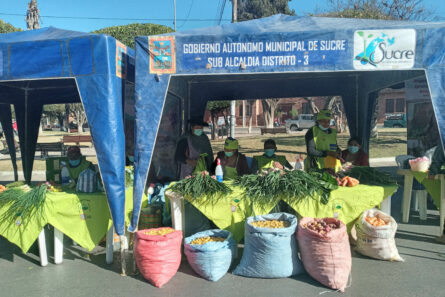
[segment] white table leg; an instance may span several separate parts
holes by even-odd
[[[445,177],[443,176],[440,177],[441,191],[441,199],[439,208],[440,216],[440,229],[439,236],[442,236],[444,229],[445,211]]]
[[[114,226],[113,226],[108,230],[106,238],[106,263],[108,264],[112,264],[113,262],[114,241]]]
[[[416,200],[418,200],[419,212],[420,220],[426,220],[427,218],[427,191],[425,190],[420,190],[416,191]]]
[[[41,266],[47,266],[48,264],[47,252],[46,248],[45,233],[43,228],[39,235],[38,240],[39,252],[40,256],[40,260]]]
[[[172,215],[172,225],[175,230],[181,230],[183,233],[184,236],[185,228],[185,223],[184,204],[184,200],[181,198],[170,198],[171,211]]]
[[[61,264],[63,261],[63,233],[56,228],[54,228],[54,258],[55,264]]]
[[[389,215],[391,215],[391,197],[392,197],[391,195],[386,198],[386,199],[381,202],[380,206],[380,210],[385,213]]]
[[[403,202],[402,205],[402,222],[407,223],[409,219],[410,208],[412,191],[413,177],[414,176],[405,175],[404,182]]]

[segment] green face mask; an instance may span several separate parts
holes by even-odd
[[[203,130],[201,129],[196,129],[192,132],[197,136],[201,136],[203,132]]]
[[[268,157],[272,157],[274,155],[275,151],[275,149],[265,149],[264,151],[266,156]]]
[[[227,151],[224,152],[226,157],[231,157],[233,154],[233,152],[225,152]]]

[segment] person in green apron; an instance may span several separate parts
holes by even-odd
[[[331,117],[332,119],[331,111],[327,110],[320,110],[316,118],[317,124],[308,130],[305,136],[307,151],[308,156],[305,161],[305,171],[309,170],[313,168],[322,169],[336,169],[340,164],[339,159],[341,152],[337,145],[337,130],[330,127]]]
[[[95,171],[94,165],[89,161],[86,160],[82,155],[79,147],[77,146],[72,146],[67,149],[68,164],[67,168],[70,176],[70,179],[74,181],[74,183],[77,183],[78,178],[81,172],[89,168]]]
[[[273,139],[269,139],[264,142],[264,154],[259,156],[254,156],[252,164],[252,173],[256,173],[266,169],[273,168],[277,168],[282,169],[285,167],[292,170],[292,167],[285,157],[286,156],[276,155],[277,147],[275,142]]]
[[[224,151],[217,152],[217,159],[219,159],[223,168],[223,176],[224,180],[234,179],[235,178],[250,173],[246,157],[244,154],[239,153],[239,147],[238,140],[230,137],[225,140],[224,147]],[[212,165],[211,173],[214,174],[217,163],[216,159],[215,161]]]

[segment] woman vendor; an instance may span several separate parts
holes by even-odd
[[[369,157],[367,153],[363,151],[360,144],[361,142],[359,138],[355,137],[351,137],[348,142],[348,148],[347,150],[343,150],[342,153],[341,158],[343,162],[344,163],[348,162],[355,166],[369,166]]]
[[[76,184],[79,177],[80,173],[89,168],[94,171],[95,171],[94,165],[89,161],[86,160],[82,155],[79,146],[72,146],[67,149],[68,164],[67,168],[71,179],[72,179]]]
[[[189,121],[190,127],[190,132],[188,133],[180,139],[176,148],[175,157],[176,162],[179,164],[180,170],[180,179],[183,179],[193,173],[197,164],[199,158],[201,154],[207,154],[206,158],[206,168],[208,172],[213,161],[213,151],[209,140],[206,134],[203,133],[203,127],[208,125],[201,119],[194,118]]]
[[[320,169],[331,168],[335,169],[339,164],[338,159],[341,153],[337,145],[337,131],[330,127],[331,115],[331,111],[327,110],[320,110],[316,118],[317,124],[308,130],[305,136],[307,151],[308,156],[305,161],[305,170],[308,170],[312,168],[316,168]]]
[[[285,156],[276,155],[277,147],[275,141],[272,139],[267,139],[264,143],[264,154],[259,156],[254,156],[252,164],[252,173],[256,173],[264,169],[275,168],[283,169],[285,167],[292,170],[292,167],[287,160]]]
[[[219,157],[223,170],[223,176],[224,180],[231,179],[250,173],[246,157],[238,151],[239,148],[238,141],[239,140],[229,137],[225,140],[224,147],[224,151],[220,151],[217,155],[217,160]],[[214,174],[217,164],[216,160],[212,165],[211,172]]]

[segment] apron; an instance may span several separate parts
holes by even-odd
[[[224,180],[235,179],[238,177],[237,167],[238,163],[239,155],[237,158],[235,167],[224,166],[223,171],[224,169],[224,177],[223,175]]]
[[[180,166],[180,180],[184,179],[187,176],[191,175],[194,171],[195,167],[187,164],[181,163]],[[196,160],[200,157],[200,152],[194,147],[193,146],[189,136],[187,136],[187,140],[188,146],[189,156],[188,158],[192,160]]]

